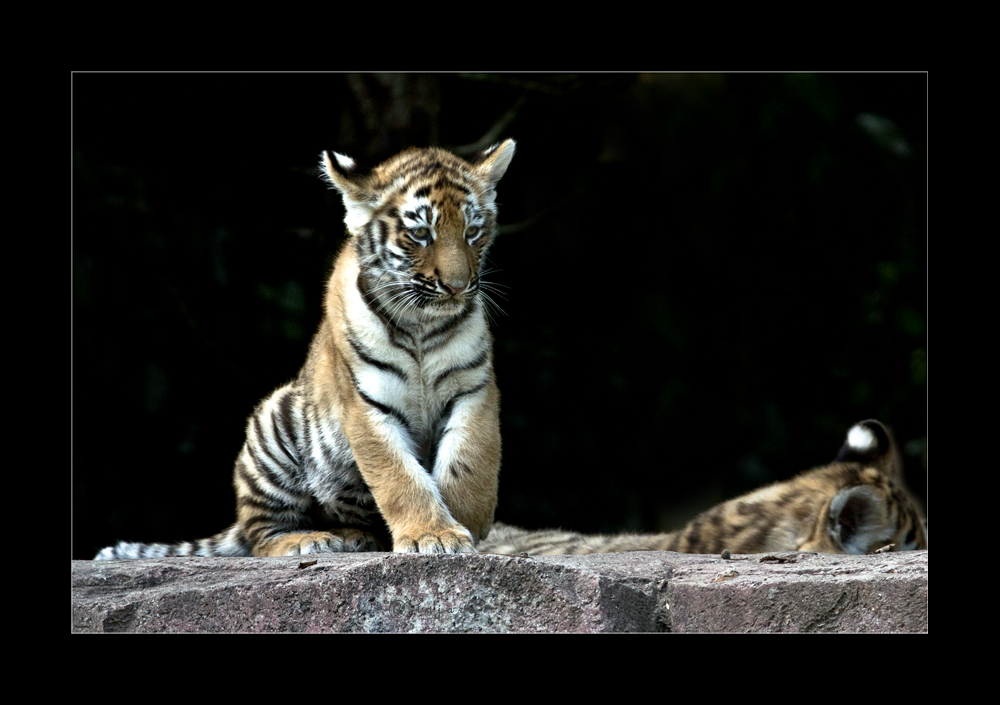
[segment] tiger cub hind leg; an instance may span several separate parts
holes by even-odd
[[[350,528],[343,528],[327,531],[292,533],[276,536],[254,547],[254,555],[258,557],[271,557],[290,556],[322,553],[384,551],[381,541],[372,534],[366,531]]]

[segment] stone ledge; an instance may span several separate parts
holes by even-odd
[[[72,632],[816,632],[927,632],[927,551],[861,556],[791,553],[773,554],[788,562],[768,561],[757,555],[724,560],[716,556],[647,552],[530,558],[493,555],[327,554],[289,558],[171,558],[116,562],[72,561]]]

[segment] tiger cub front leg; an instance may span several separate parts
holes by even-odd
[[[344,428],[360,472],[371,491],[377,505],[391,532],[394,552],[445,553],[475,552],[473,534],[451,513],[436,482],[421,465],[414,454],[411,441],[397,421],[359,399],[346,420]]]
[[[439,488],[445,503],[457,521],[468,528],[476,542],[485,538],[491,529],[497,500],[501,450],[499,423],[499,392],[492,375],[484,388],[458,400],[441,434],[433,469],[433,477]]]

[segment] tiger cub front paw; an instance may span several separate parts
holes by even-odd
[[[462,524],[456,524],[445,528],[427,528],[420,530],[402,532],[394,538],[393,551],[403,553],[477,553],[471,534]]]
[[[375,536],[363,530],[345,528],[324,532],[312,532],[287,534],[276,537],[263,544],[254,554],[258,556],[289,556],[333,552],[349,552],[380,551],[384,548]]]

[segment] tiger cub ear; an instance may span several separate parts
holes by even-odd
[[[861,485],[844,489],[837,493],[830,502],[827,528],[831,538],[847,554],[865,554],[874,545],[883,543],[893,536],[893,528],[888,524],[885,500],[869,486]]]
[[[505,173],[515,152],[516,142],[512,139],[508,139],[503,142],[495,144],[479,153],[474,164],[475,171],[484,179],[494,186],[496,185]]]
[[[367,178],[356,173],[356,162],[347,155],[324,150],[321,155],[321,173],[326,181],[341,194],[345,208],[344,221],[350,233],[354,234],[361,231],[371,218],[375,207],[375,195],[369,187]]]

